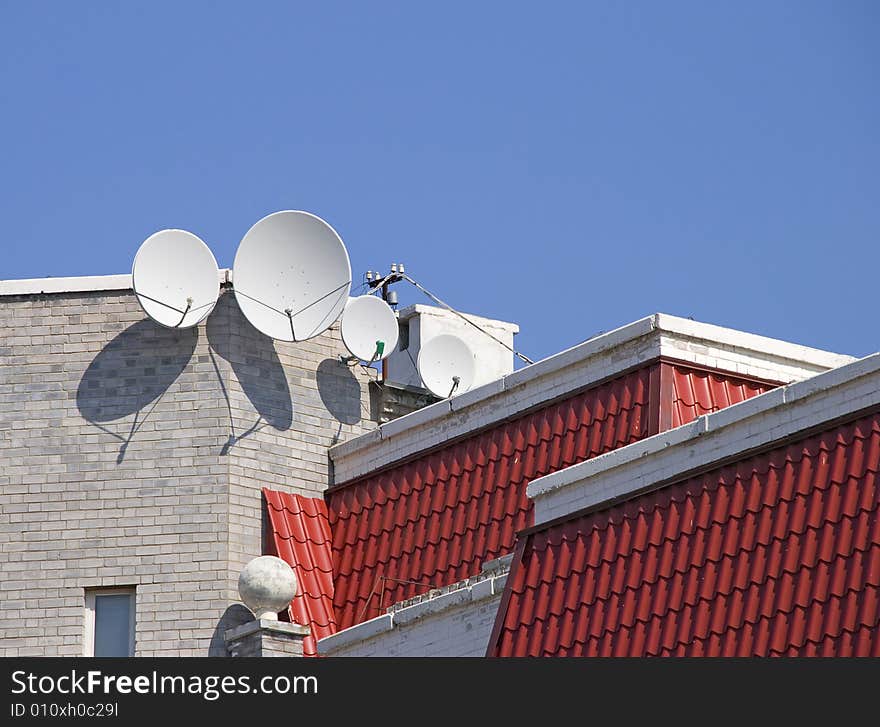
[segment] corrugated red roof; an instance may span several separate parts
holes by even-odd
[[[329,496],[334,562],[337,571],[335,606],[340,629],[372,617],[391,604],[478,573],[483,562],[510,553],[518,530],[531,525],[531,505],[524,490],[531,479],[641,438],[646,422],[650,371],[643,368],[541,410],[502,423],[469,438],[336,491]]]
[[[263,488],[272,533],[267,549],[293,567],[300,587],[289,608],[291,621],[311,627],[312,634],[304,639],[304,656],[317,655],[316,640],[337,632],[333,606],[334,585],[331,552],[331,539],[327,506],[323,499],[279,492]]]
[[[518,549],[489,649],[490,655],[631,655],[745,656],[754,655],[880,655],[880,412],[852,422],[604,509],[529,534]]]
[[[670,420],[661,424],[661,429],[673,428],[689,422],[701,416],[740,402],[775,388],[779,385],[732,377],[721,372],[698,369],[684,365],[661,362],[661,376],[664,382],[669,381],[671,396],[660,396],[665,401],[671,399],[671,405],[668,409]]]
[[[661,417],[671,419],[672,387],[661,402],[661,366],[668,370],[667,381],[676,383],[676,398],[681,401],[681,416],[687,416],[686,402],[693,402],[695,416],[762,392],[766,384],[751,384],[737,377],[693,371],[699,382],[687,385],[687,367],[655,362],[535,411],[507,421],[413,460],[332,491],[328,496],[336,574],[335,609],[340,629],[380,614],[388,605],[478,573],[482,563],[512,552],[517,531],[532,524],[531,504],[526,495],[526,485],[533,479],[635,441],[658,431]]]

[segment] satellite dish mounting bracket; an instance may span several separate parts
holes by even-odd
[[[291,335],[292,338],[295,342],[296,338],[293,320],[293,312],[291,308],[286,308],[284,311],[288,318],[290,323]]]
[[[192,307],[193,301],[193,297],[187,297],[187,303],[186,307],[183,312],[180,321],[173,327],[178,328],[182,324]]]

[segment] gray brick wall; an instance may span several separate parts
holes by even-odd
[[[172,332],[146,319],[131,292],[98,292],[0,297],[0,656],[82,654],[85,587],[129,585],[137,586],[137,655],[221,655],[225,650],[222,635],[233,620],[228,609],[237,601],[237,577],[243,564],[263,551],[261,486],[309,494],[319,494],[329,483],[328,445],[371,429],[368,381],[374,372],[336,364],[343,350],[337,326],[316,339],[298,344],[274,343],[254,330],[242,316],[230,292],[222,296],[213,314],[196,329]]]

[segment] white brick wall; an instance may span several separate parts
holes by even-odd
[[[238,599],[236,582],[242,564],[262,552],[261,485],[313,495],[329,484],[328,444],[371,429],[367,383],[372,374],[359,366],[341,370],[333,361],[343,350],[336,328],[307,343],[274,345],[249,327],[229,294],[196,330],[174,332],[147,321],[130,290],[89,290],[86,282],[72,286],[81,292],[15,295],[0,287],[0,656],[83,654],[84,587],[137,585],[137,654],[142,655],[204,655],[223,652],[221,616]],[[229,446],[231,427],[239,435],[256,424],[254,431]]]

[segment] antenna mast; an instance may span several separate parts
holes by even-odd
[[[492,334],[460,312],[440,299],[407,274],[403,263],[392,263],[390,273],[382,278],[378,272],[368,271],[366,277],[368,286],[374,290],[379,287],[382,298],[392,307],[396,306],[398,302],[396,292],[388,290],[390,285],[405,280],[421,291],[437,304],[454,314],[515,355],[528,365],[535,362]]]

